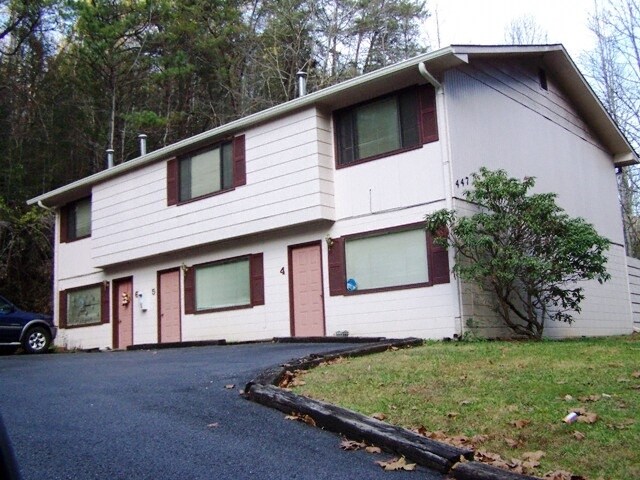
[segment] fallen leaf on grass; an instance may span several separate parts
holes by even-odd
[[[278,384],[279,388],[287,388],[293,379],[294,377],[294,373],[288,370],[284,372],[284,373]]]
[[[626,419],[621,422],[617,424],[607,424],[608,428],[620,430],[625,429],[634,424],[636,420],[630,419]]]
[[[588,395],[590,396],[585,396],[579,397],[579,400],[582,402],[596,402],[600,400],[601,399],[601,395]]]
[[[568,394],[563,397],[565,402],[566,401],[569,402],[574,401],[574,397]]]
[[[464,406],[469,405],[473,403],[471,400],[464,400],[460,402],[459,401],[459,405]]]
[[[583,433],[579,431],[575,431],[572,435],[574,438],[580,441],[586,438],[586,435]]]
[[[505,438],[504,440],[506,444],[510,447],[515,449],[522,445],[522,444],[521,440],[517,440],[510,438]]]
[[[362,442],[353,441],[353,440],[344,439],[341,441],[340,448],[343,450],[348,451],[352,451],[359,450],[365,448],[366,448],[366,443]]]
[[[412,429],[413,432],[423,436],[428,436],[429,431],[428,433],[427,429],[423,426],[422,426]]]
[[[522,455],[522,459],[526,461],[540,462],[538,461],[547,454],[543,451],[539,450],[538,451],[528,452],[523,453]]]
[[[630,375],[634,378],[640,378],[640,371],[635,371]]]
[[[223,388],[228,389],[233,389],[235,388],[235,384],[228,384]]]
[[[306,385],[306,382],[297,378],[295,378],[288,384],[292,387],[297,387],[301,386]]]
[[[520,419],[522,420],[517,420],[510,422],[511,423],[509,424],[518,429],[522,429],[526,426],[530,424],[532,422],[529,420],[524,420]]]
[[[436,440],[444,440],[448,437],[447,436],[443,431],[440,430],[433,432],[427,432],[426,436],[431,439]]]
[[[598,418],[597,414],[590,412],[585,412],[584,414],[580,414],[577,419],[577,422],[582,423],[592,424],[596,422]]]
[[[448,414],[447,412],[447,417],[450,418],[455,418],[459,415],[458,414],[457,412],[449,412]]]
[[[371,417],[378,420],[382,421],[385,420],[386,416],[384,413],[380,412],[377,412],[373,414],[372,413]]]
[[[385,461],[376,461],[375,463],[382,467],[386,471],[396,471],[400,470],[413,471],[416,467],[416,463],[407,463],[405,457],[401,457]]]

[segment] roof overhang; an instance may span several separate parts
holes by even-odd
[[[331,111],[378,96],[403,87],[426,82],[420,71],[420,63],[435,78],[441,78],[444,71],[469,62],[476,58],[497,58],[534,56],[541,57],[545,67],[553,74],[602,143],[612,153],[614,166],[625,166],[638,163],[638,157],[625,137],[611,118],[562,45],[552,45],[508,46],[481,46],[455,45],[417,56],[320,90],[245,117],[186,139],[66,185],[29,200],[28,205],[39,203],[51,207],[61,205],[90,194],[92,186],[154,162],[173,157],[203,145],[302,109],[315,107]]]

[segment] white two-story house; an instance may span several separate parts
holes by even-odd
[[[623,230],[616,186],[616,169],[638,162],[635,153],[595,96],[561,45],[510,47],[455,46],[428,53],[293,100],[141,156],[35,198],[28,202],[56,209],[55,280],[55,316],[61,330],[57,342],[71,348],[124,348],[131,345],[220,339],[239,341],[288,336],[330,336],[346,331],[352,336],[369,336],[441,338],[463,333],[472,320],[489,334],[500,334],[482,297],[451,275],[452,253],[435,246],[424,229],[424,214],[443,208],[470,209],[461,198],[471,174],[482,166],[505,169],[511,176],[537,176],[536,190],[557,192],[559,204],[571,215],[584,217],[612,242],[608,255],[609,283],[588,283],[583,310],[573,325],[551,323],[546,330],[549,336],[623,334],[632,330]]]

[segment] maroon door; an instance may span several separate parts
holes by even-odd
[[[290,291],[292,336],[325,336],[322,270],[321,244],[319,242],[309,245],[290,247],[289,254]]]
[[[158,302],[159,306],[158,311],[158,320],[159,330],[158,334],[160,343],[172,343],[181,341],[181,323],[180,300],[180,269],[174,269],[168,271],[158,272],[158,287],[159,295]]]
[[[130,276],[129,278],[114,280],[113,309],[113,317],[114,321],[113,332],[113,344],[115,349],[123,349],[133,344],[133,311],[134,307],[133,286],[133,280]]]

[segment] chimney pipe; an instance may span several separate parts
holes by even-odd
[[[114,150],[110,148],[106,150],[107,158],[107,168],[113,168],[114,166]]]
[[[299,71],[296,75],[297,76],[298,90],[298,97],[306,96],[307,92],[307,73],[303,71]]]
[[[147,147],[146,143],[147,135],[145,134],[139,134],[138,137],[140,144],[140,156],[144,156],[147,152]]]

